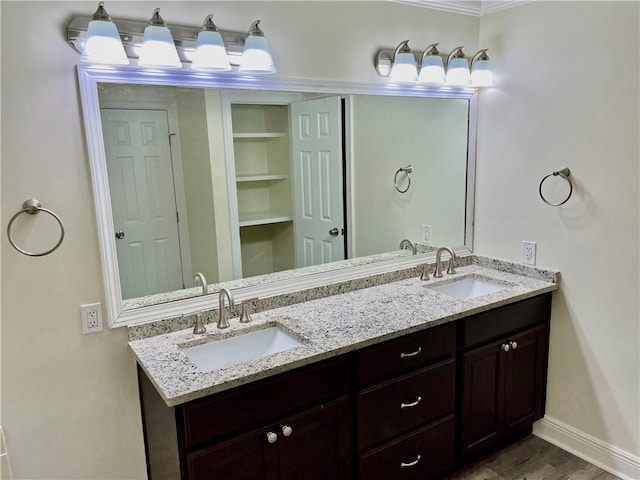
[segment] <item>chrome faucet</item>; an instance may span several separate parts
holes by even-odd
[[[198,286],[199,283],[202,287],[202,295],[206,295],[207,293],[207,282],[205,276],[201,273],[199,272],[195,274],[194,281],[194,286]]]
[[[436,262],[435,267],[434,278],[443,278],[442,269],[442,262],[441,257],[442,253],[446,251],[450,254],[451,258],[449,262],[446,274],[455,274],[456,272],[454,267],[454,263],[457,259],[456,255],[452,249],[448,247],[442,247],[437,250],[436,257]]]
[[[402,251],[402,249],[407,249],[408,246],[411,251],[414,256],[415,255],[417,254],[417,250],[416,246],[414,242],[408,239],[403,239],[400,243],[399,247]]]
[[[229,289],[225,288],[221,288],[219,294],[219,318],[217,324],[217,328],[221,329],[228,328],[230,325],[228,321],[225,306],[225,295],[229,302],[229,306],[231,309],[235,309],[235,304],[233,295]]]

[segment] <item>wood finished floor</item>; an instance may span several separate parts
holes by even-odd
[[[451,478],[450,480],[619,480],[618,478],[559,448],[535,436],[530,436],[489,457],[480,463]]]

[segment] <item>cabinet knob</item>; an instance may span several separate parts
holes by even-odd
[[[292,428],[289,426],[283,426],[282,428],[282,432],[285,437],[289,437],[292,433]]]
[[[276,442],[278,437],[276,433],[272,432],[268,432],[270,433],[267,433],[267,438],[268,442],[272,444]]]
[[[516,349],[518,345],[516,341],[511,341],[510,343],[511,349],[515,350]]]
[[[510,345],[505,343],[501,345],[501,349],[506,352],[508,352],[510,349],[511,348]]]
[[[409,403],[401,403],[400,407],[403,408],[409,408],[417,406],[421,401],[422,400],[420,396],[418,396],[415,402]]]
[[[401,462],[401,468],[405,468],[410,467],[417,465],[421,458],[421,455],[418,455],[416,459],[414,461],[405,463],[406,462]]]

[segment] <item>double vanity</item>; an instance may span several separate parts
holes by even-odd
[[[500,447],[530,433],[532,423],[544,414],[551,292],[557,289],[558,273],[474,256],[465,258],[456,273],[423,281],[417,268],[387,282],[306,302],[302,291],[295,304],[251,314],[253,321],[242,325],[233,317],[230,328],[218,329],[212,320],[204,334],[194,334],[191,328],[153,335],[142,326],[130,327],[130,346],[137,357],[149,479],[168,479],[432,479],[441,479]]]

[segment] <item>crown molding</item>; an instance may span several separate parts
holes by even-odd
[[[534,0],[390,0],[396,3],[407,4],[427,8],[454,13],[476,16],[481,16],[522,5]]]

